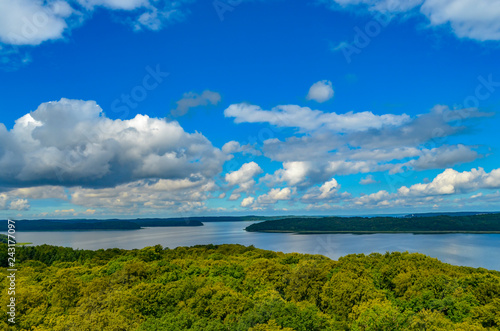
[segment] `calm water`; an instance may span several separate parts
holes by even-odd
[[[159,227],[125,231],[75,231],[53,232],[18,232],[16,236],[18,242],[31,242],[35,245],[46,244],[84,249],[115,248],[131,249],[160,244],[165,247],[174,248],[180,246],[191,246],[201,244],[232,244],[253,245],[258,248],[288,253],[294,252],[325,255],[333,259],[352,253],[362,253],[402,251],[417,252],[425,254],[451,264],[486,268],[500,271],[500,234],[444,234],[434,235],[388,234],[356,235],[350,234],[322,234],[300,235],[284,233],[265,233],[247,232],[242,229],[254,222],[222,222],[220,223],[207,223],[200,227]]]

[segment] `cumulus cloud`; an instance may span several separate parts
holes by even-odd
[[[455,206],[482,203],[494,203],[498,201],[498,191],[492,194],[482,194],[481,190],[500,189],[500,169],[495,169],[488,173],[482,168],[474,168],[469,171],[459,172],[453,169],[449,168],[436,176],[431,182],[425,183],[419,183],[409,186],[401,186],[395,193],[390,193],[385,190],[381,190],[377,192],[353,198],[348,201],[348,206],[370,208],[389,208],[404,207],[414,209],[420,207],[428,207],[434,205],[438,207],[448,204]],[[472,196],[464,197],[464,195],[473,192],[477,192]]]
[[[383,190],[368,195],[364,195],[355,199],[354,202],[355,205],[370,205],[383,206],[387,206],[389,205],[389,201],[388,200],[391,196],[387,191]]]
[[[68,196],[63,187],[59,186],[40,186],[38,187],[32,187],[20,188],[8,191],[6,194],[11,197],[15,197],[29,199],[54,199],[67,200]]]
[[[241,194],[237,193],[233,193],[229,196],[228,200],[229,198],[229,201],[234,201],[238,200],[241,196]]]
[[[311,188],[303,195],[301,199],[302,201],[321,200],[330,200],[338,198],[342,196],[337,192],[340,188],[340,184],[333,178],[331,180],[327,181],[320,186]],[[342,195],[345,197],[347,195]]]
[[[450,0],[446,1],[440,0],[426,0],[421,8],[421,12],[428,17],[432,25],[440,25],[449,23],[455,33],[459,37],[465,37],[482,41],[489,40],[500,40],[500,2],[496,0],[485,0],[481,1],[467,0]]]
[[[111,11],[119,11],[126,14],[125,22],[131,24],[135,30],[149,29],[154,30],[159,30],[169,23],[183,20],[185,16],[185,11],[182,6],[188,1],[177,1],[129,0],[79,0],[75,1],[51,0],[47,1],[31,0],[1,0],[0,5],[0,43],[12,45],[38,45],[46,41],[64,38],[65,33],[84,22],[98,8],[105,8]]]
[[[265,176],[271,182],[287,182],[291,185],[298,186],[322,183],[333,176],[382,171],[397,173],[409,169],[417,170],[442,169],[473,161],[482,156],[477,151],[478,146],[467,146],[462,144],[452,145],[445,144],[450,136],[466,133],[471,127],[471,119],[489,117],[490,113],[481,112],[474,108],[452,110],[445,106],[437,105],[427,113],[421,114],[398,126],[385,126],[379,129],[374,128],[363,131],[340,133],[321,130],[287,138],[283,141],[275,138],[264,141],[263,154],[273,160],[283,162],[283,169],[277,170],[273,176]]]
[[[0,193],[0,210],[13,210],[22,211],[29,210],[30,206],[27,199],[12,199],[12,197],[7,194],[3,193]]]
[[[274,188],[270,190],[267,194],[260,195],[257,199],[257,203],[260,204],[274,204],[279,201],[284,201],[289,200],[293,197],[292,196],[296,191],[296,189],[294,188],[287,187],[282,189],[278,188]]]
[[[263,171],[257,163],[252,161],[248,163],[243,164],[240,169],[226,174],[225,179],[230,186],[240,186],[232,193],[235,194],[242,192],[251,192],[254,186],[255,182],[254,177],[263,172]],[[240,196],[239,196],[233,200],[237,200]]]
[[[335,132],[342,132],[365,131],[369,129],[378,129],[388,126],[399,126],[409,121],[410,117],[406,114],[398,115],[387,114],[381,115],[376,115],[368,111],[356,113],[350,112],[344,114],[328,113],[317,110],[313,110],[308,107],[302,107],[295,105],[282,105],[275,107],[269,111],[261,109],[259,106],[242,103],[230,105],[224,112],[225,117],[234,117],[234,123],[267,123],[281,127],[290,127],[297,128],[307,131],[312,131],[320,129],[326,129]]]
[[[357,0],[324,0],[323,2],[335,9],[341,7],[345,7],[349,8],[361,5],[366,7],[372,11],[399,14],[403,13],[422,14],[429,20],[431,26],[435,26],[450,25],[453,31],[458,37],[474,39],[479,41],[494,40],[500,40],[500,3],[496,0],[486,0],[482,1],[468,0]]]
[[[500,168],[492,170],[490,173],[485,172],[483,168],[472,169],[468,171],[459,172],[453,169],[449,168],[437,176],[432,182],[416,184],[409,187],[403,186],[397,190],[399,195],[406,196],[422,196],[445,195],[465,193],[480,189],[491,189],[500,188]]]
[[[240,205],[242,207],[247,207],[251,206],[254,202],[255,201],[254,197],[248,197],[243,199]]]
[[[306,99],[309,100],[313,100],[317,102],[321,103],[325,102],[329,100],[334,97],[334,92],[331,81],[326,80],[322,80],[315,83],[311,86],[307,95]]]
[[[307,161],[299,161],[283,162],[283,168],[276,170],[273,174],[269,174],[263,177],[263,181],[267,181],[271,186],[283,183],[292,186],[296,186],[300,189],[306,188],[316,184],[325,182],[333,176],[337,176],[372,172],[389,170],[394,165],[381,165],[373,161],[326,161],[317,162]],[[326,155],[325,159],[329,158]]]
[[[17,199],[11,195],[10,194],[0,193],[0,210],[13,210],[22,211],[29,210],[30,206],[27,199]]]
[[[176,213],[189,212],[191,207],[193,212],[206,208],[205,201],[210,198],[212,198],[211,193],[216,191],[217,187],[213,180],[193,176],[192,178],[178,179],[170,179],[140,180],[108,188],[91,188],[75,187],[70,189],[71,203],[88,208],[103,208],[121,213],[132,212],[136,213],[145,210],[163,210],[167,209],[170,213]]]
[[[215,105],[219,103],[221,99],[221,97],[219,93],[207,90],[204,90],[201,95],[194,92],[189,92],[184,94],[182,99],[176,102],[178,106],[170,111],[173,116],[182,116],[186,114],[191,108],[199,107],[200,106]]]
[[[19,199],[11,202],[9,206],[9,209],[12,210],[22,211],[29,210],[30,206],[27,199]]]
[[[57,102],[44,103],[35,110],[17,120],[12,130],[8,131],[4,125],[0,125],[0,186],[11,187],[26,187],[48,185],[93,187],[114,186],[120,184],[148,178],[183,179],[210,178],[221,171],[222,164],[227,157],[200,133],[191,134],[184,131],[178,123],[141,115],[129,120],[112,120],[106,117],[99,106],[94,101],[87,101],[62,99]]]
[[[291,162],[283,162],[283,168],[276,171],[274,175],[277,181],[282,182],[286,182],[292,186],[302,183],[310,176],[314,174],[318,170],[316,166],[310,162],[300,161],[295,161]]]
[[[37,45],[45,41],[59,39],[63,37],[63,33],[68,27],[68,21],[76,12],[66,1],[47,1],[49,2],[26,0],[2,0],[0,3],[0,42],[13,45]]]

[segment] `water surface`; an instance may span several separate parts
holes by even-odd
[[[219,223],[207,223],[203,226],[197,227],[156,227],[137,230],[103,231],[20,232],[16,233],[17,242],[31,242],[35,245],[46,244],[84,249],[117,248],[129,249],[140,248],[160,244],[165,247],[174,248],[180,246],[190,246],[204,244],[232,244],[253,245],[258,248],[288,253],[293,252],[313,254],[320,254],[336,259],[347,254],[360,253],[369,254],[373,252],[383,253],[397,251],[419,252],[451,264],[486,268],[500,271],[500,234],[432,234],[428,235],[400,234],[371,234],[367,235],[345,234],[316,234],[300,235],[288,233],[269,233],[247,232],[243,229],[254,222],[221,222]]]

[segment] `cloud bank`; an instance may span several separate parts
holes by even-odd
[[[500,2],[497,0],[483,0],[481,1],[469,0],[365,0],[323,0],[322,2],[334,9],[345,8],[349,9],[362,6],[371,11],[375,11],[398,15],[422,15],[426,17],[430,27],[449,26],[458,38],[467,38],[482,41],[492,40],[496,41],[500,40]]]
[[[210,178],[221,171],[221,167],[226,158],[225,154],[215,147],[200,133],[187,133],[176,121],[168,122],[163,119],[151,118],[145,115],[139,115],[129,120],[112,120],[106,117],[100,107],[93,101],[61,99],[60,101],[41,104],[36,110],[18,119],[10,132],[4,125],[0,125],[0,186],[23,187],[47,185],[94,187],[108,187],[143,179],[168,179],[173,180],[188,179],[196,181],[200,178]]]

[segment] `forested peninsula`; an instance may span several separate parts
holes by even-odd
[[[421,254],[395,253],[345,256],[335,261],[320,255],[288,254],[235,245],[181,247],[174,249],[163,248],[159,245],[138,250],[102,249],[93,251],[43,245],[16,247],[16,324],[8,324],[6,318],[0,319],[0,329],[5,330],[238,330],[307,330],[497,330],[500,325],[500,272],[449,265]],[[10,284],[6,276],[7,244],[0,244],[0,259],[4,276],[0,280],[0,291],[5,294]],[[5,317],[9,296],[2,294],[0,305]]]
[[[379,233],[383,232],[394,233],[452,233],[456,232],[479,233],[500,233],[500,213],[492,213],[490,214],[484,214],[457,216],[444,215],[409,217],[336,217],[302,218],[300,217],[266,221],[253,224],[247,227],[245,231],[256,232],[283,232],[306,233]]]

